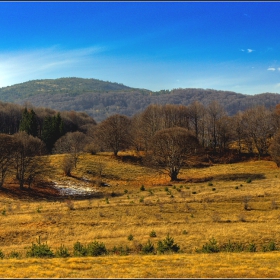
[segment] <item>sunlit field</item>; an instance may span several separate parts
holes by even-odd
[[[115,158],[109,152],[96,155],[84,154],[80,157],[77,167],[72,173],[72,177],[65,177],[60,166],[64,155],[55,155],[50,157],[53,168],[45,177],[66,189],[72,186],[86,187],[94,191],[91,196],[77,197],[65,195],[63,199],[51,197],[31,197],[26,190],[24,196],[13,196],[7,190],[0,193],[0,248],[5,257],[0,262],[0,277],[17,278],[27,277],[77,278],[84,277],[107,278],[144,278],[163,277],[170,278],[209,277],[213,278],[232,277],[279,277],[279,263],[280,251],[263,252],[263,246],[273,241],[280,250],[280,192],[279,183],[280,173],[275,163],[271,161],[260,160],[238,163],[213,165],[201,168],[183,169],[178,176],[180,181],[171,183],[168,176],[155,170]],[[95,241],[103,242],[108,250],[121,246],[127,246],[132,251],[125,256],[111,254],[98,257],[76,257],[72,255],[74,242],[86,244]],[[42,259],[25,257],[27,251],[39,237],[54,251],[62,245],[69,249],[71,256],[67,258]],[[256,252],[210,253],[197,253],[200,248],[212,238],[220,245],[229,241],[242,243],[246,246],[253,243],[256,247]],[[169,234],[180,248],[179,253],[148,255],[144,255],[137,251],[139,244],[145,244],[149,240],[156,246],[157,242],[165,238]],[[19,253],[18,259],[8,257],[15,251]],[[5,189],[15,188],[8,180]],[[157,234],[151,236],[152,231]],[[101,181],[106,184],[101,186]]]

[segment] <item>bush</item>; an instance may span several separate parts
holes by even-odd
[[[155,253],[155,249],[153,244],[152,244],[150,240],[148,240],[148,242],[144,245],[142,247],[141,252],[144,254],[153,254]]]
[[[257,250],[256,245],[254,243],[250,243],[247,248],[249,252],[256,252]]]
[[[117,255],[123,255],[121,256],[129,255],[129,254],[131,250],[128,246],[122,247],[124,246],[120,246],[118,247],[114,246],[113,250],[112,248],[112,253],[116,254]]]
[[[87,250],[79,241],[74,244],[73,252],[74,256],[80,257],[82,256],[86,256],[87,254]]]
[[[170,234],[168,233],[167,237],[163,240],[158,241],[157,247],[157,251],[160,253],[171,252],[178,252],[180,248],[177,244],[174,244],[174,239],[168,235]]]
[[[21,254],[19,252],[13,251],[9,254],[9,258],[16,258],[17,259],[21,257]]]
[[[150,237],[156,237],[157,236],[155,231],[154,230],[150,232]]]
[[[62,257],[65,258],[70,256],[70,254],[67,248],[63,245],[61,245],[57,250],[55,255],[58,257]]]
[[[4,258],[4,254],[0,248],[0,259],[3,259]]]
[[[128,237],[128,240],[131,241],[132,241],[134,237],[133,236],[131,233]]]
[[[140,188],[140,191],[145,191],[145,188],[143,184]]]
[[[207,253],[216,253],[220,251],[219,246],[218,248],[217,242],[214,238],[213,236],[209,241],[209,242],[204,245],[203,246],[201,250],[197,250],[198,252]]]
[[[252,181],[251,177],[250,179],[249,177],[246,181],[246,183],[251,183]]]
[[[107,250],[103,242],[99,243],[98,241],[95,241],[88,244],[87,249],[87,255],[90,256],[98,256],[107,254]]]
[[[48,243],[42,244],[40,240],[40,235],[37,241],[37,244],[32,243],[32,245],[29,251],[28,250],[26,256],[29,257],[49,258],[55,257],[53,252],[47,244]]]
[[[220,251],[231,252],[240,252],[244,251],[244,245],[240,243],[236,242],[234,242],[232,243],[229,239],[228,243],[225,244],[220,247]]]
[[[270,241],[267,245],[263,245],[262,251],[265,252],[269,251],[273,251],[277,250],[277,249],[276,245],[274,241]]]

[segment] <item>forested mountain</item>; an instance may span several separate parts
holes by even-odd
[[[61,111],[72,111],[84,112],[93,117],[95,121],[99,122],[116,113],[130,116],[143,111],[149,104],[177,104],[188,105],[195,101],[200,101],[203,105],[207,105],[212,101],[216,100],[222,105],[229,115],[233,115],[248,108],[258,105],[265,105],[268,109],[280,103],[280,94],[270,93],[265,93],[253,95],[246,95],[238,93],[226,91],[220,91],[212,89],[204,89],[194,88],[166,90],[155,92],[144,89],[131,88],[118,83],[107,82],[95,79],[69,78],[61,78],[59,79],[48,79],[31,81],[7,87],[0,88],[0,100],[6,102],[11,102],[21,104],[28,102],[37,107],[46,107]]]

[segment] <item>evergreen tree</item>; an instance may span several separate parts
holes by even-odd
[[[44,121],[42,135],[42,140],[45,142],[48,152],[51,152],[55,143],[60,137],[64,135],[63,122],[63,121],[59,113],[57,115],[52,117],[50,116],[46,117]]]
[[[25,108],[22,115],[22,120],[21,118],[19,129],[20,131],[24,131],[29,135],[31,135],[35,137],[38,136],[38,123],[36,114],[32,109],[29,111]]]

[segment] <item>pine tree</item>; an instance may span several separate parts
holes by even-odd
[[[44,141],[49,152],[51,152],[53,148],[55,143],[60,137],[64,135],[63,122],[63,121],[59,113],[57,115],[52,117],[50,116],[45,118],[43,126],[42,136],[42,140]]]
[[[35,137],[38,136],[38,123],[36,113],[35,113],[32,108],[29,112],[26,107],[23,112],[21,122],[20,120],[19,130],[21,131],[25,131],[26,133]]]

